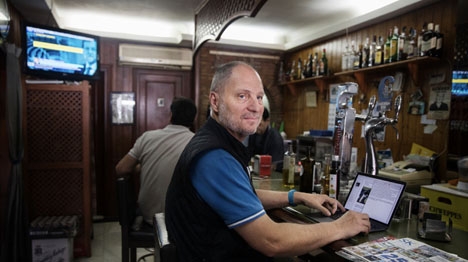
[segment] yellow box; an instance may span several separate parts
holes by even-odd
[[[428,198],[430,206],[429,212],[434,213],[441,214],[444,221],[448,222],[448,219],[451,218],[453,223],[453,227],[466,231],[468,231],[468,209],[466,208],[468,205],[468,193],[463,192],[448,184],[435,184],[431,185],[425,185],[421,186],[421,195]]]

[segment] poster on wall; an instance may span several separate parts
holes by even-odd
[[[430,93],[428,111],[428,119],[434,119],[443,120],[449,118],[450,110],[451,86],[447,84],[443,84],[432,85],[430,88]]]

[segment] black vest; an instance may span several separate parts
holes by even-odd
[[[191,183],[190,174],[191,167],[197,157],[209,150],[220,148],[225,150],[233,156],[242,166],[246,167],[250,159],[248,152],[244,145],[228,133],[226,129],[210,117],[207,122],[196,134],[185,148],[176,166],[166,197],[166,204],[165,217],[170,241],[176,245],[179,261],[271,261],[267,257],[252,248],[238,235],[236,231],[227,227],[224,222],[208,204],[201,199]],[[249,175],[246,168],[245,175]]]

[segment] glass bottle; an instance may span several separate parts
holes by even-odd
[[[321,194],[329,195],[329,190],[330,176],[331,156],[330,154],[325,154],[324,157],[323,168],[322,172],[321,185]]]
[[[367,67],[371,67],[375,65],[375,56],[377,45],[377,40],[376,35],[373,35],[373,38],[371,43],[369,47],[369,54]]]
[[[326,56],[326,50],[324,47],[322,55],[320,62],[320,75],[328,75],[328,60]]]
[[[283,178],[283,186],[285,187],[294,188],[294,182],[295,162],[295,154],[293,151],[293,147],[291,143],[289,141],[288,146],[288,150],[284,153],[283,164],[282,174]]]
[[[409,59],[415,57],[417,53],[416,38],[416,31],[414,28],[410,28],[409,35],[408,34],[409,40],[407,48],[407,58]]]
[[[366,37],[366,41],[362,49],[362,53],[360,66],[361,68],[365,68],[368,67],[369,61],[370,52],[370,48],[369,37]]]
[[[346,45],[345,50],[342,55],[342,62],[341,67],[342,71],[347,71],[348,69],[348,60],[349,54],[348,45]]]
[[[289,73],[289,77],[290,79],[288,80],[292,81],[295,80],[296,75],[295,66],[295,62],[293,59],[291,66],[291,68]]]
[[[383,63],[389,63],[390,61],[390,44],[393,33],[392,35],[392,29],[390,28],[388,32],[387,38],[384,47],[384,58]]]
[[[434,56],[439,57],[443,56],[442,55],[442,51],[443,41],[444,36],[441,32],[440,34],[440,28],[439,24],[436,24],[435,27],[434,31],[436,36],[436,48],[434,54]]]
[[[300,185],[299,190],[302,192],[312,193],[313,192],[314,182],[313,171],[315,162],[311,156],[311,149],[309,145],[307,148],[307,153],[305,157],[301,160],[303,169],[303,172],[300,178]]]
[[[398,48],[397,59],[398,61],[405,60],[406,60],[408,55],[407,51],[408,47],[408,40],[406,34],[406,27],[402,27],[402,29],[401,33],[398,37]]]
[[[318,76],[318,73],[319,69],[317,65],[318,65],[318,54],[319,53],[315,52],[312,62],[312,76]]]
[[[383,64],[383,59],[384,57],[383,53],[384,47],[384,42],[382,36],[379,36],[379,38],[376,46],[375,55],[375,65],[378,65]]]
[[[390,53],[389,62],[394,62],[398,61],[398,41],[399,37],[398,32],[398,27],[395,26],[393,30],[393,33],[390,40]]]
[[[297,70],[295,79],[298,80],[302,78],[302,61],[300,57],[298,60],[297,66]]]
[[[339,159],[339,155],[333,155],[332,159],[329,174],[330,172],[329,179],[329,196],[332,198],[338,199],[340,186],[339,169],[340,162]]]
[[[423,46],[425,56],[433,56],[435,52],[437,40],[435,32],[433,31],[434,27],[433,23],[428,23],[427,30],[424,34],[423,37],[423,42],[424,48]]]
[[[283,176],[283,186],[286,187],[290,187],[289,180],[289,164],[291,156],[292,148],[292,144],[290,143],[288,143],[288,149],[285,153],[284,151],[283,162],[283,171],[282,169]],[[294,171],[294,166],[292,166],[292,167]]]

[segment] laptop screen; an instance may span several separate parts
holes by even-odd
[[[402,181],[398,181],[379,176],[373,176],[362,173],[358,173],[355,179],[344,206],[346,209],[368,214],[370,218],[385,224],[389,224],[391,219],[400,199],[404,192],[406,183]]]

